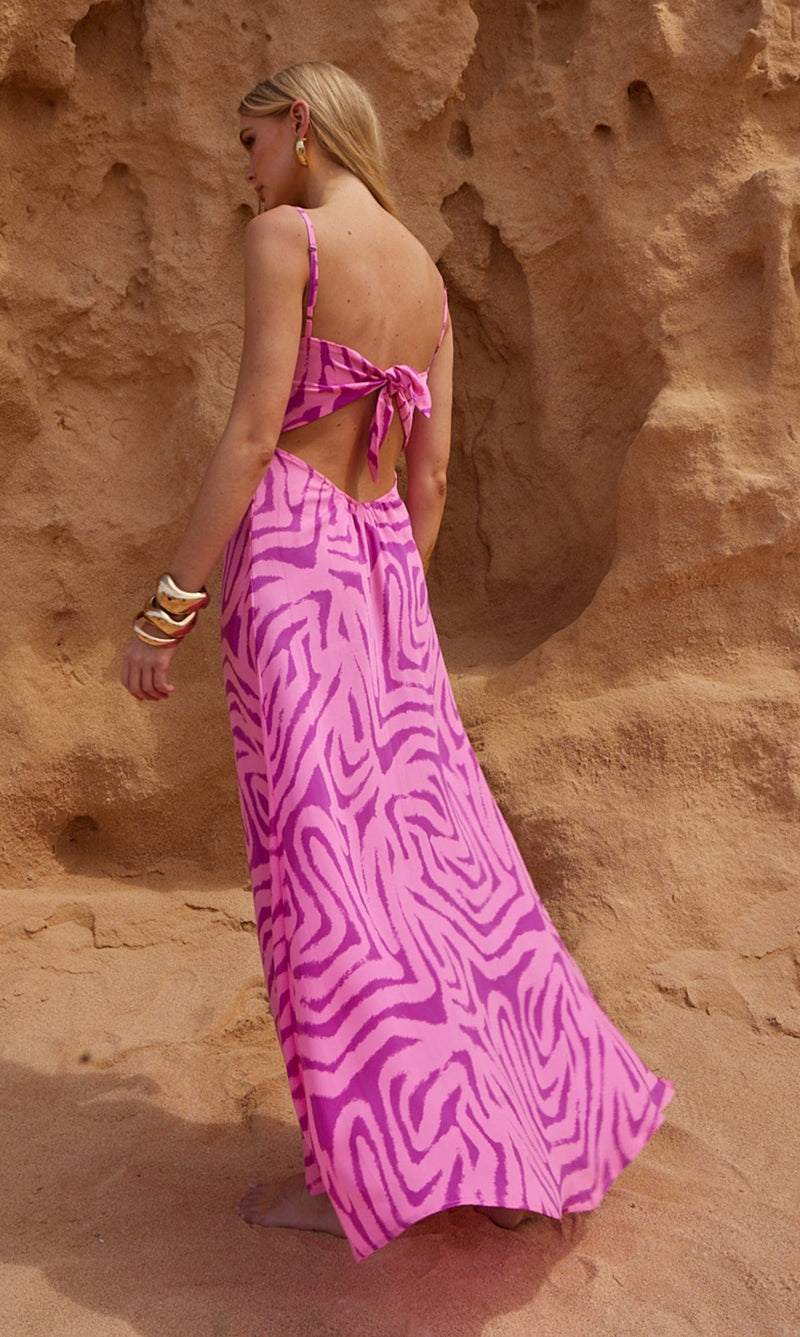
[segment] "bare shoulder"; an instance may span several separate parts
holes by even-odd
[[[293,239],[307,239],[306,227],[297,209],[290,205],[279,205],[274,208],[254,216],[247,225],[245,231],[246,237],[260,240],[285,242]]]
[[[443,279],[429,251],[416,235],[412,232],[398,219],[392,217],[391,221],[395,226],[395,254],[399,263],[410,273],[416,274],[427,299],[440,311],[443,298]]]
[[[398,252],[406,258],[415,260],[425,269],[432,271],[435,267],[434,263],[427,249],[415,234],[396,216],[384,213],[385,226],[387,239],[391,240]]]
[[[289,205],[280,205],[251,219],[245,229],[245,253],[264,263],[301,270],[307,269],[308,234],[302,218],[295,208]]]
[[[415,234],[399,219],[390,215],[391,224],[395,227],[398,236],[407,246],[421,257],[425,257],[432,263],[428,250]]]

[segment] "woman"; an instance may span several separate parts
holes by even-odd
[[[245,230],[245,344],[230,420],[208,468],[185,536],[126,650],[122,681],[138,699],[165,699],[169,662],[206,599],[203,583],[225,547],[222,607],[224,669],[266,985],[303,1138],[305,1173],[274,1189],[255,1185],[239,1204],[246,1221],[343,1233],[361,1259],[422,1217],[452,1206],[474,1204],[501,1225],[514,1226],[527,1209],[551,1215],[592,1208],[661,1122],[673,1088],[649,1072],[598,1006],[546,914],[480,771],[456,710],[429,611],[424,578],[443,512],[450,431],[452,338],[442,281],[425,251],[394,216],[383,170],[378,125],[363,90],[333,65],[307,63],[286,69],[255,88],[239,107],[248,174],[264,210]],[[395,469],[402,450],[408,465],[405,503],[396,489]]]

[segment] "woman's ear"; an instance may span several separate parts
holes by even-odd
[[[293,129],[297,138],[304,139],[308,132],[310,117],[310,109],[308,103],[302,100],[296,100],[292,105],[290,111]]]

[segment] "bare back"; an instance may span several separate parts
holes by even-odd
[[[358,212],[331,204],[309,211],[316,237],[319,284],[313,319],[314,339],[329,340],[355,349],[378,367],[386,368],[399,364],[410,365],[423,373],[429,366],[441,332],[443,305],[442,280],[424,248],[398,220],[370,200]],[[329,478],[338,487],[360,500],[371,500],[389,490],[404,441],[402,427],[395,419],[381,450],[378,479],[373,481],[367,466],[366,443],[377,395],[371,394],[313,422],[282,433],[277,446],[297,456]]]

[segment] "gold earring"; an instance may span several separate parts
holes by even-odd
[[[295,146],[295,153],[300,164],[305,167],[308,167],[308,160],[307,158],[304,139],[298,137]]]

